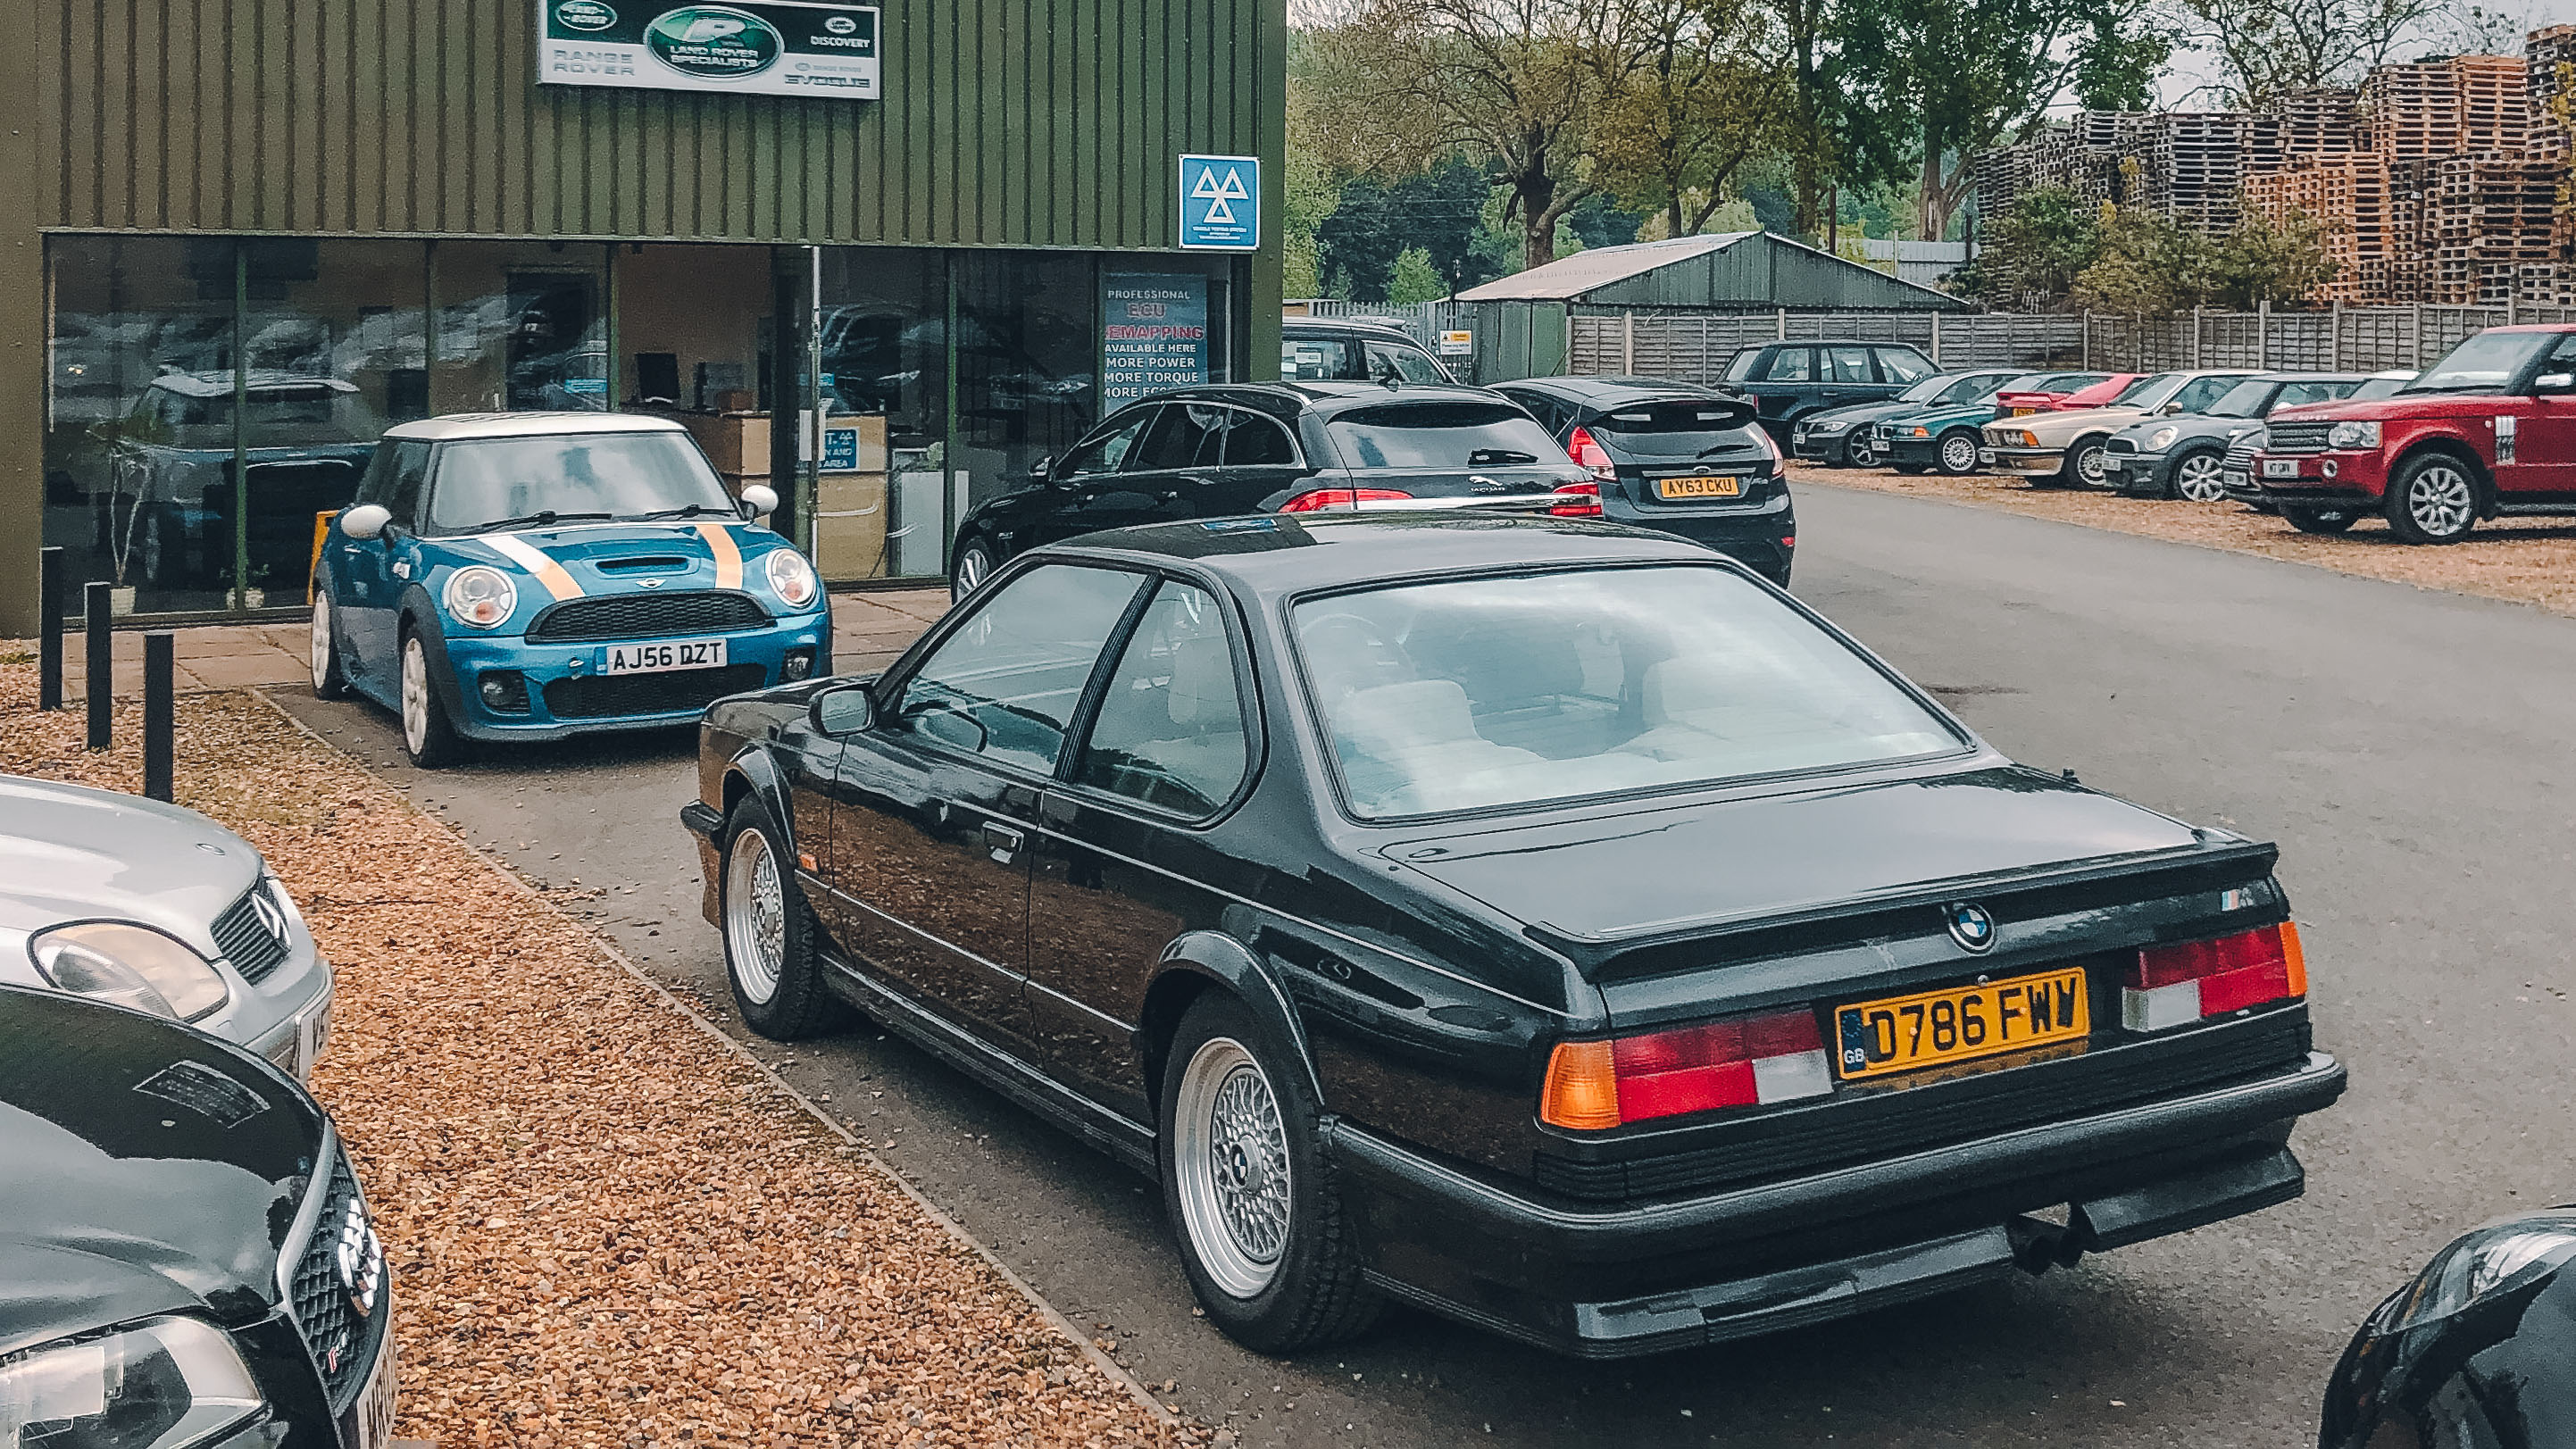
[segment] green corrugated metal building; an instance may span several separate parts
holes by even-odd
[[[669,410],[691,424],[725,472],[783,483],[830,574],[850,579],[938,573],[954,516],[1087,428],[1152,368],[1251,378],[1276,354],[1279,278],[1275,215],[1284,127],[1284,0],[944,0],[939,5],[631,0],[26,0],[0,79],[19,98],[0,182],[0,636],[33,628],[39,541],[67,547],[74,580],[107,579],[121,612],[172,617],[299,607],[313,515],[345,498],[349,461],[386,422],[441,412],[549,407]],[[1232,250],[1183,247],[1185,155],[1259,159],[1253,230],[1196,229]]]
[[[1456,300],[1475,304],[1476,376],[1481,381],[1552,375],[1565,370],[1571,316],[1634,310],[1731,312],[1789,310],[1874,311],[1968,310],[1968,303],[1771,233],[1751,232],[1693,236],[1591,249],[1461,292]]]

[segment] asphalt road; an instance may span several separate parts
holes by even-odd
[[[2318,1388],[2357,1317],[2454,1232],[2496,1214],[2576,1198],[2576,1051],[2576,787],[2576,622],[2516,606],[1928,501],[1814,488],[1803,497],[1798,592],[1940,695],[2008,753],[2180,815],[2275,839],[2307,944],[2319,1041],[2351,1063],[2354,1090],[2295,1140],[2310,1177],[2301,1202],[2059,1271],[1755,1342],[1628,1364],[1578,1365],[1407,1313],[1352,1347],[1287,1365],[1242,1353],[1195,1316],[1150,1188],[898,1042],[867,1034],[761,1054],[864,1133],[902,1170],[1178,1406],[1253,1445],[2048,1444],[2275,1446],[2313,1440]],[[697,861],[673,813],[693,787],[686,737],[530,751],[429,778],[406,770],[384,715],[293,698],[290,706],[535,879],[601,894],[576,904],[658,977],[716,1007],[725,1002],[717,937],[697,914]]]

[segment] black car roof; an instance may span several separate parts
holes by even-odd
[[[1887,338],[1869,339],[1849,337],[1794,337],[1749,344],[1739,350],[1776,348],[1785,346],[1900,347],[1922,353],[1922,348],[1908,341]]]
[[[1525,515],[1381,512],[1340,514],[1262,515],[1146,525],[1093,534],[1043,552],[1189,561],[1223,575],[1262,598],[1402,577],[1513,567],[1618,563],[1709,563],[1721,558],[1706,548],[1671,535],[1604,524]]]
[[[1128,406],[1152,402],[1193,400],[1234,403],[1289,417],[1302,413],[1328,416],[1358,407],[1398,402],[1470,402],[1510,408],[1508,400],[1484,388],[1447,384],[1410,383],[1394,386],[1374,382],[1335,381],[1211,384],[1172,389],[1152,394]]]
[[[1496,386],[1500,389],[1527,387],[1569,400],[1607,407],[1622,402],[1654,398],[1690,398],[1734,402],[1733,398],[1697,384],[1640,376],[1557,376],[1517,379]]]

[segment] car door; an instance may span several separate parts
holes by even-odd
[[[1299,485],[1316,471],[1297,446],[1287,428],[1275,418],[1249,408],[1229,408],[1223,444],[1222,467],[1202,486],[1196,508],[1197,516],[1212,517],[1259,512],[1299,492]]]
[[[1251,897],[1246,867],[1209,843],[1208,828],[1246,786],[1258,756],[1244,704],[1251,696],[1238,633],[1217,594],[1188,580],[1162,579],[1109,671],[1081,751],[1046,795],[1036,843],[1031,913],[1030,999],[1046,1064],[1059,1080],[1109,1109],[1143,1122],[1154,1120],[1137,1043],[1146,991],[1168,945],[1189,930],[1219,928],[1227,892]]]
[[[1785,345],[1774,348],[1767,371],[1752,385],[1760,418],[1777,424],[1815,406],[1819,399],[1816,348],[1802,345]]]
[[[1233,409],[1213,401],[1176,398],[1167,400],[1126,461],[1115,495],[1105,492],[1095,510],[1103,515],[1102,527],[1160,522],[1199,516],[1221,469],[1224,438]],[[1113,511],[1118,522],[1105,521]]]
[[[2497,417],[2498,490],[2504,502],[2559,502],[2576,496],[2576,392],[2568,379],[2576,377],[2576,334],[2560,338],[2538,369],[2529,396],[2519,399],[2508,414]],[[2509,431],[2513,441],[2513,462],[2503,463],[2504,443]]]
[[[398,608],[413,565],[411,555],[431,460],[431,443],[415,440],[385,440],[361,488],[360,500],[386,507],[390,520],[374,539],[354,540],[333,528],[330,568],[345,657],[342,666],[351,679],[374,693],[390,688],[394,674]]]
[[[1874,399],[1892,391],[1881,383],[1872,358],[1872,349],[1860,346],[1822,346],[1817,349],[1818,379],[1824,407],[1831,408]]]
[[[906,673],[880,686],[876,727],[848,736],[831,770],[823,891],[813,903],[830,936],[878,981],[1013,1055],[1031,1055],[1025,995],[1030,837],[1042,790],[1057,766],[1079,702],[1101,654],[1149,580],[1137,572],[1049,562],[1000,581]]]
[[[1024,513],[1012,539],[1014,553],[1120,524],[1116,521],[1135,521],[1136,504],[1124,475],[1139,442],[1160,411],[1160,404],[1144,403],[1111,418],[1101,429],[1066,453],[1047,475],[1044,500]]]

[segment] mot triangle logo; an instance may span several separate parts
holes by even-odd
[[[1221,180],[1215,167],[1202,170],[1190,193],[1191,199],[1210,202],[1203,219],[1205,223],[1231,224],[1237,220],[1232,209],[1232,202],[1248,199],[1249,194],[1238,167],[1226,167]]]

